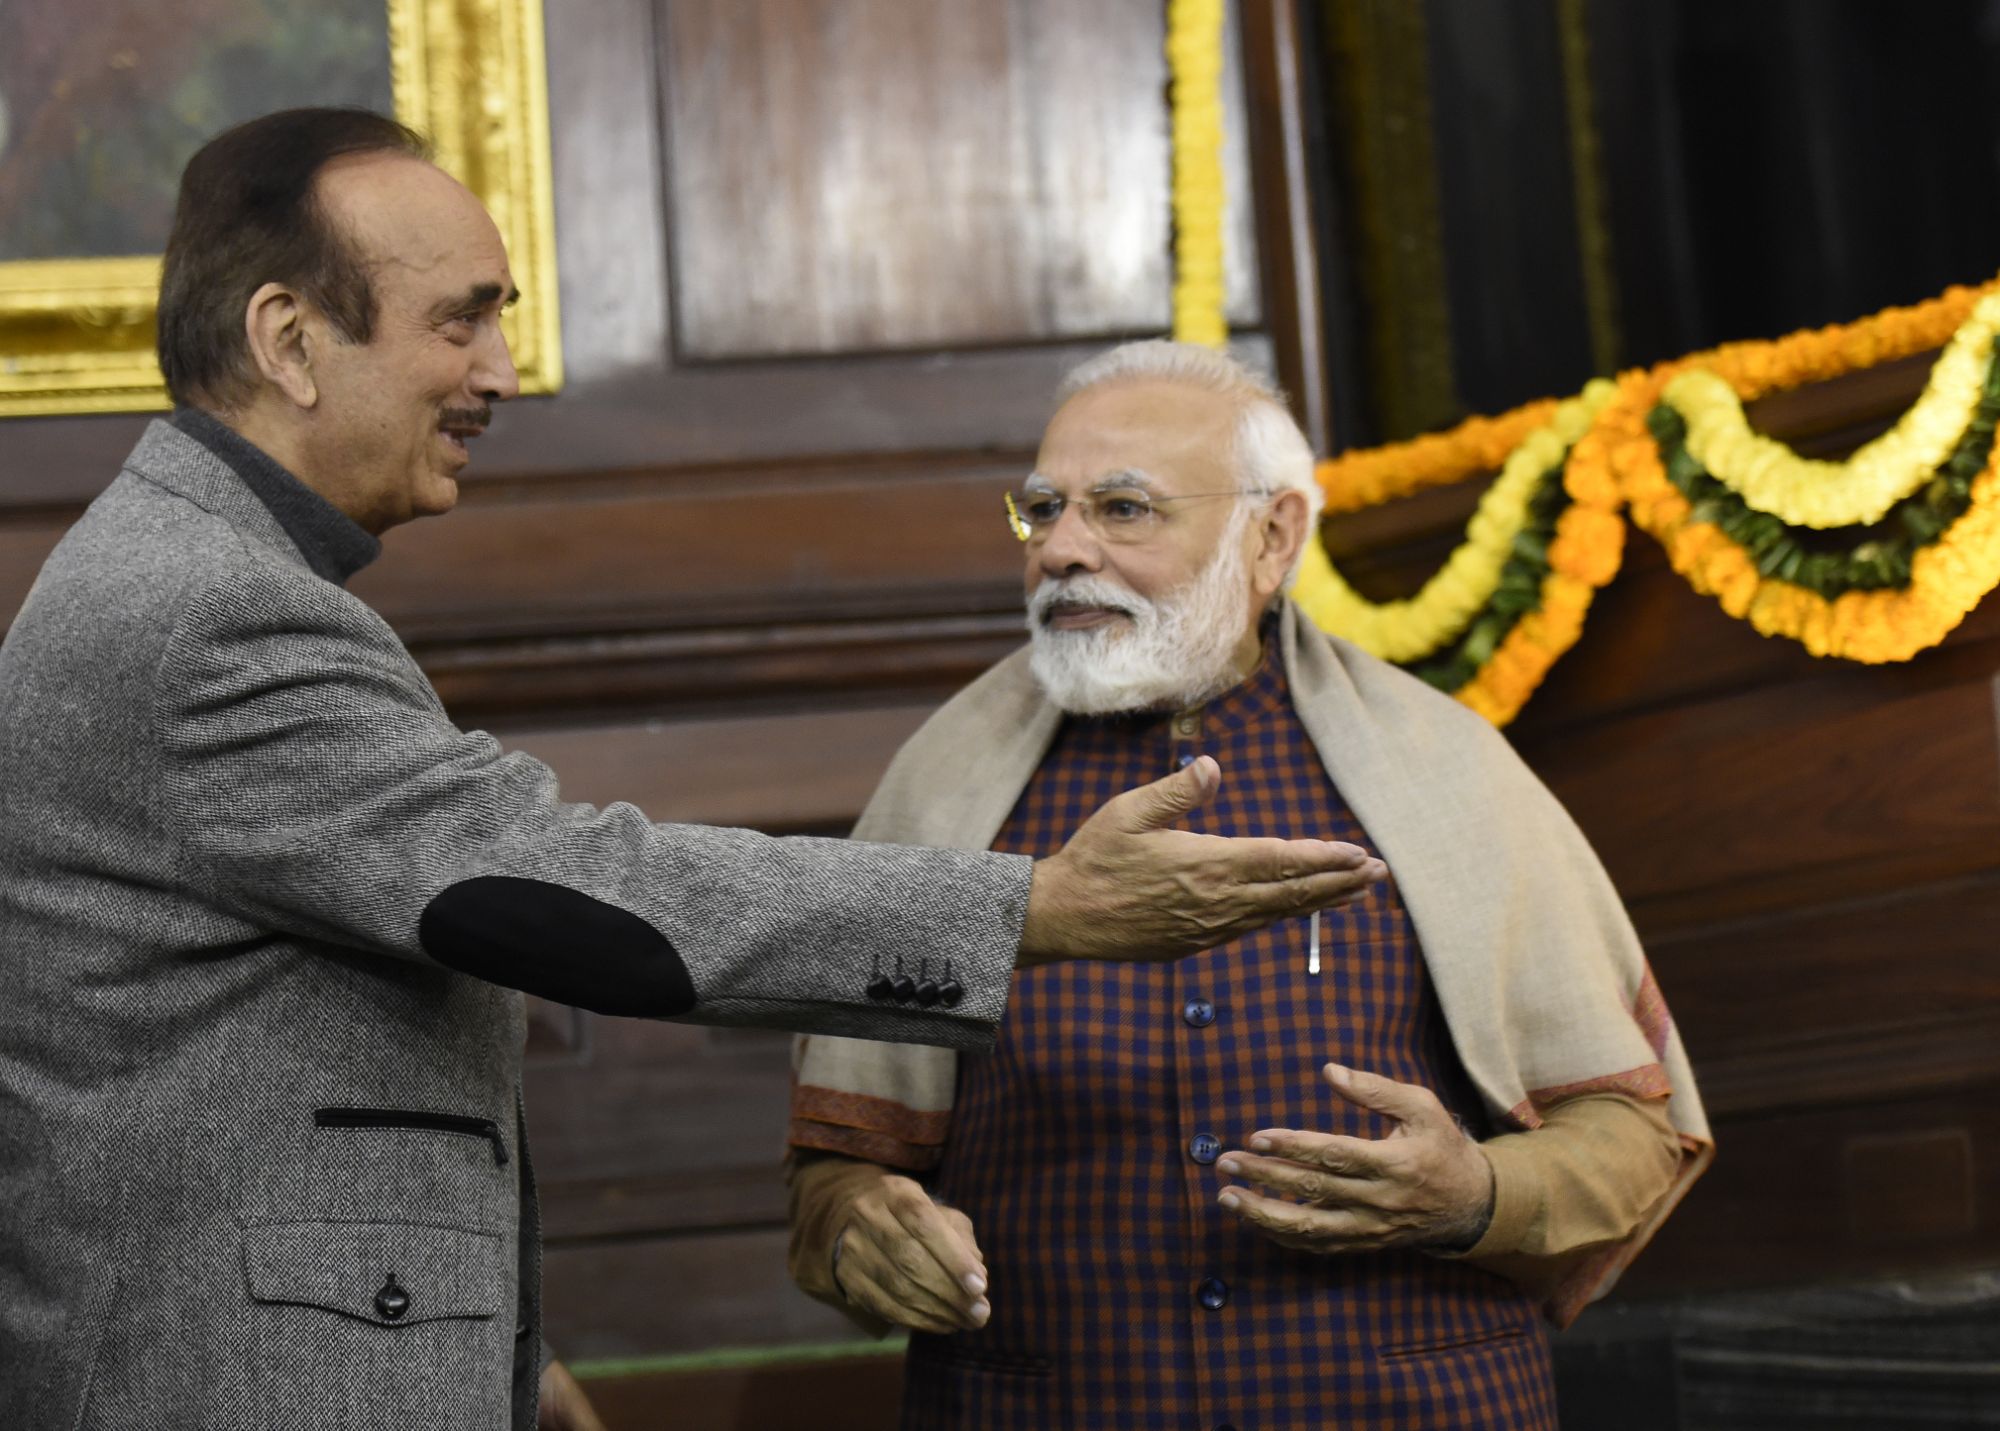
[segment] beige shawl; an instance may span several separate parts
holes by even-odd
[[[1710,1134],[1686,1056],[1621,902],[1581,832],[1490,723],[1407,674],[1324,634],[1287,601],[1282,610],[1281,649],[1296,709],[1330,776],[1398,882],[1461,1060],[1500,1131],[1534,1129],[1548,1105],[1583,1093],[1613,1091],[1645,1099],[1665,1095],[1684,1154],[1675,1187],[1632,1238],[1565,1279],[1545,1310],[1564,1325],[1635,1256],[1713,1155]],[[943,707],[899,752],[854,831],[857,839],[980,850],[990,844],[1042,760],[1061,719],[1033,683],[1024,650],[996,665]],[[793,1143],[814,1146],[813,1123],[841,1127],[840,1147],[871,1146],[882,1162],[912,1168],[932,1167],[942,1152],[956,1080],[956,1053],[930,1047],[810,1036],[797,1044]]]

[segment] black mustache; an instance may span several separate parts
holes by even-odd
[[[439,424],[440,429],[471,428],[483,429],[491,424],[493,411],[490,405],[483,404],[477,408],[447,409],[441,413]]]

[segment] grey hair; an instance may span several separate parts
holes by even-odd
[[[1324,499],[1317,480],[1312,448],[1288,409],[1282,392],[1256,371],[1224,351],[1198,345],[1155,339],[1126,343],[1085,361],[1068,374],[1056,393],[1058,406],[1086,390],[1121,382],[1151,381],[1178,384],[1222,395],[1238,402],[1239,414],[1233,451],[1239,484],[1247,491],[1299,491],[1308,503],[1308,533],[1317,530]],[[1296,576],[1296,561],[1287,582]]]

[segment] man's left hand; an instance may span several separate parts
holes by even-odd
[[[538,1431],[606,1431],[604,1424],[595,1412],[585,1393],[561,1361],[552,1359],[543,1369],[540,1380]]]
[[[1387,1138],[1374,1140],[1285,1129],[1265,1129],[1251,1136],[1252,1153],[1229,1152],[1219,1161],[1221,1170],[1278,1196],[1267,1196],[1237,1185],[1222,1190],[1220,1204],[1287,1247],[1328,1254],[1408,1247],[1466,1250],[1479,1240],[1491,1216],[1493,1176],[1488,1160],[1429,1089],[1328,1063],[1323,1072],[1336,1093],[1350,1103],[1394,1119],[1398,1126]]]

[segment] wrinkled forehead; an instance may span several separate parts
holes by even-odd
[[[1132,485],[1155,495],[1213,489],[1218,480],[1229,480],[1238,412],[1236,404],[1223,395],[1174,383],[1138,381],[1113,383],[1076,394],[1059,409],[1048,426],[1034,467],[1043,484],[1064,491],[1101,490],[1117,485]]]

